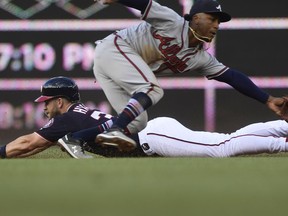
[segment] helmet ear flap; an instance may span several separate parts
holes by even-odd
[[[76,93],[75,91],[75,94],[70,97],[69,100],[72,102],[80,101],[80,97],[81,99],[80,94],[78,91],[78,89]]]

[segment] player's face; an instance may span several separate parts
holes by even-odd
[[[208,37],[210,38],[214,38],[219,28],[219,26],[220,22],[218,17],[212,14],[200,13],[196,15],[195,20],[196,27],[194,27],[194,30],[199,34],[202,36]]]
[[[59,100],[62,98],[52,98],[52,99],[45,101],[44,110],[45,115],[50,119],[55,117],[56,116],[61,114],[60,110],[59,109]]]

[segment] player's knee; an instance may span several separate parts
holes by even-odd
[[[148,94],[152,101],[152,104],[155,105],[158,101],[162,100],[161,99],[164,95],[164,90],[158,86],[154,86],[153,89],[154,90],[148,93],[150,94]]]

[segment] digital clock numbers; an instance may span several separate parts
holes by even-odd
[[[56,63],[57,61],[61,61],[61,64],[64,71],[72,71],[79,64],[83,70],[87,71],[92,69],[93,62],[94,44],[90,43],[81,44],[77,43],[67,43],[63,45],[62,56],[58,56],[62,53],[57,53],[52,45],[48,43],[40,43],[35,45],[31,43],[25,43],[17,48],[11,43],[0,43],[0,72],[10,71],[23,71],[23,70],[28,72],[33,70],[44,71],[50,71]]]
[[[0,102],[0,130],[17,129],[28,129],[39,128],[43,126],[48,122],[48,118],[44,116],[44,103],[35,103],[30,100],[30,101],[25,102],[19,106],[16,106],[11,103],[7,102]],[[95,102],[91,101],[84,101],[85,105],[92,109],[98,109],[106,113],[111,113],[112,109],[110,105],[107,101],[100,101],[96,104]],[[27,99],[28,101],[28,96]]]

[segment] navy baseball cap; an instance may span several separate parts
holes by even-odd
[[[185,19],[189,21],[190,21],[195,14],[199,13],[203,13],[214,14],[218,16],[221,23],[222,22],[227,22],[231,20],[231,16],[227,13],[222,11],[221,6],[216,0],[197,0],[193,5],[191,9],[189,14],[185,15]]]

